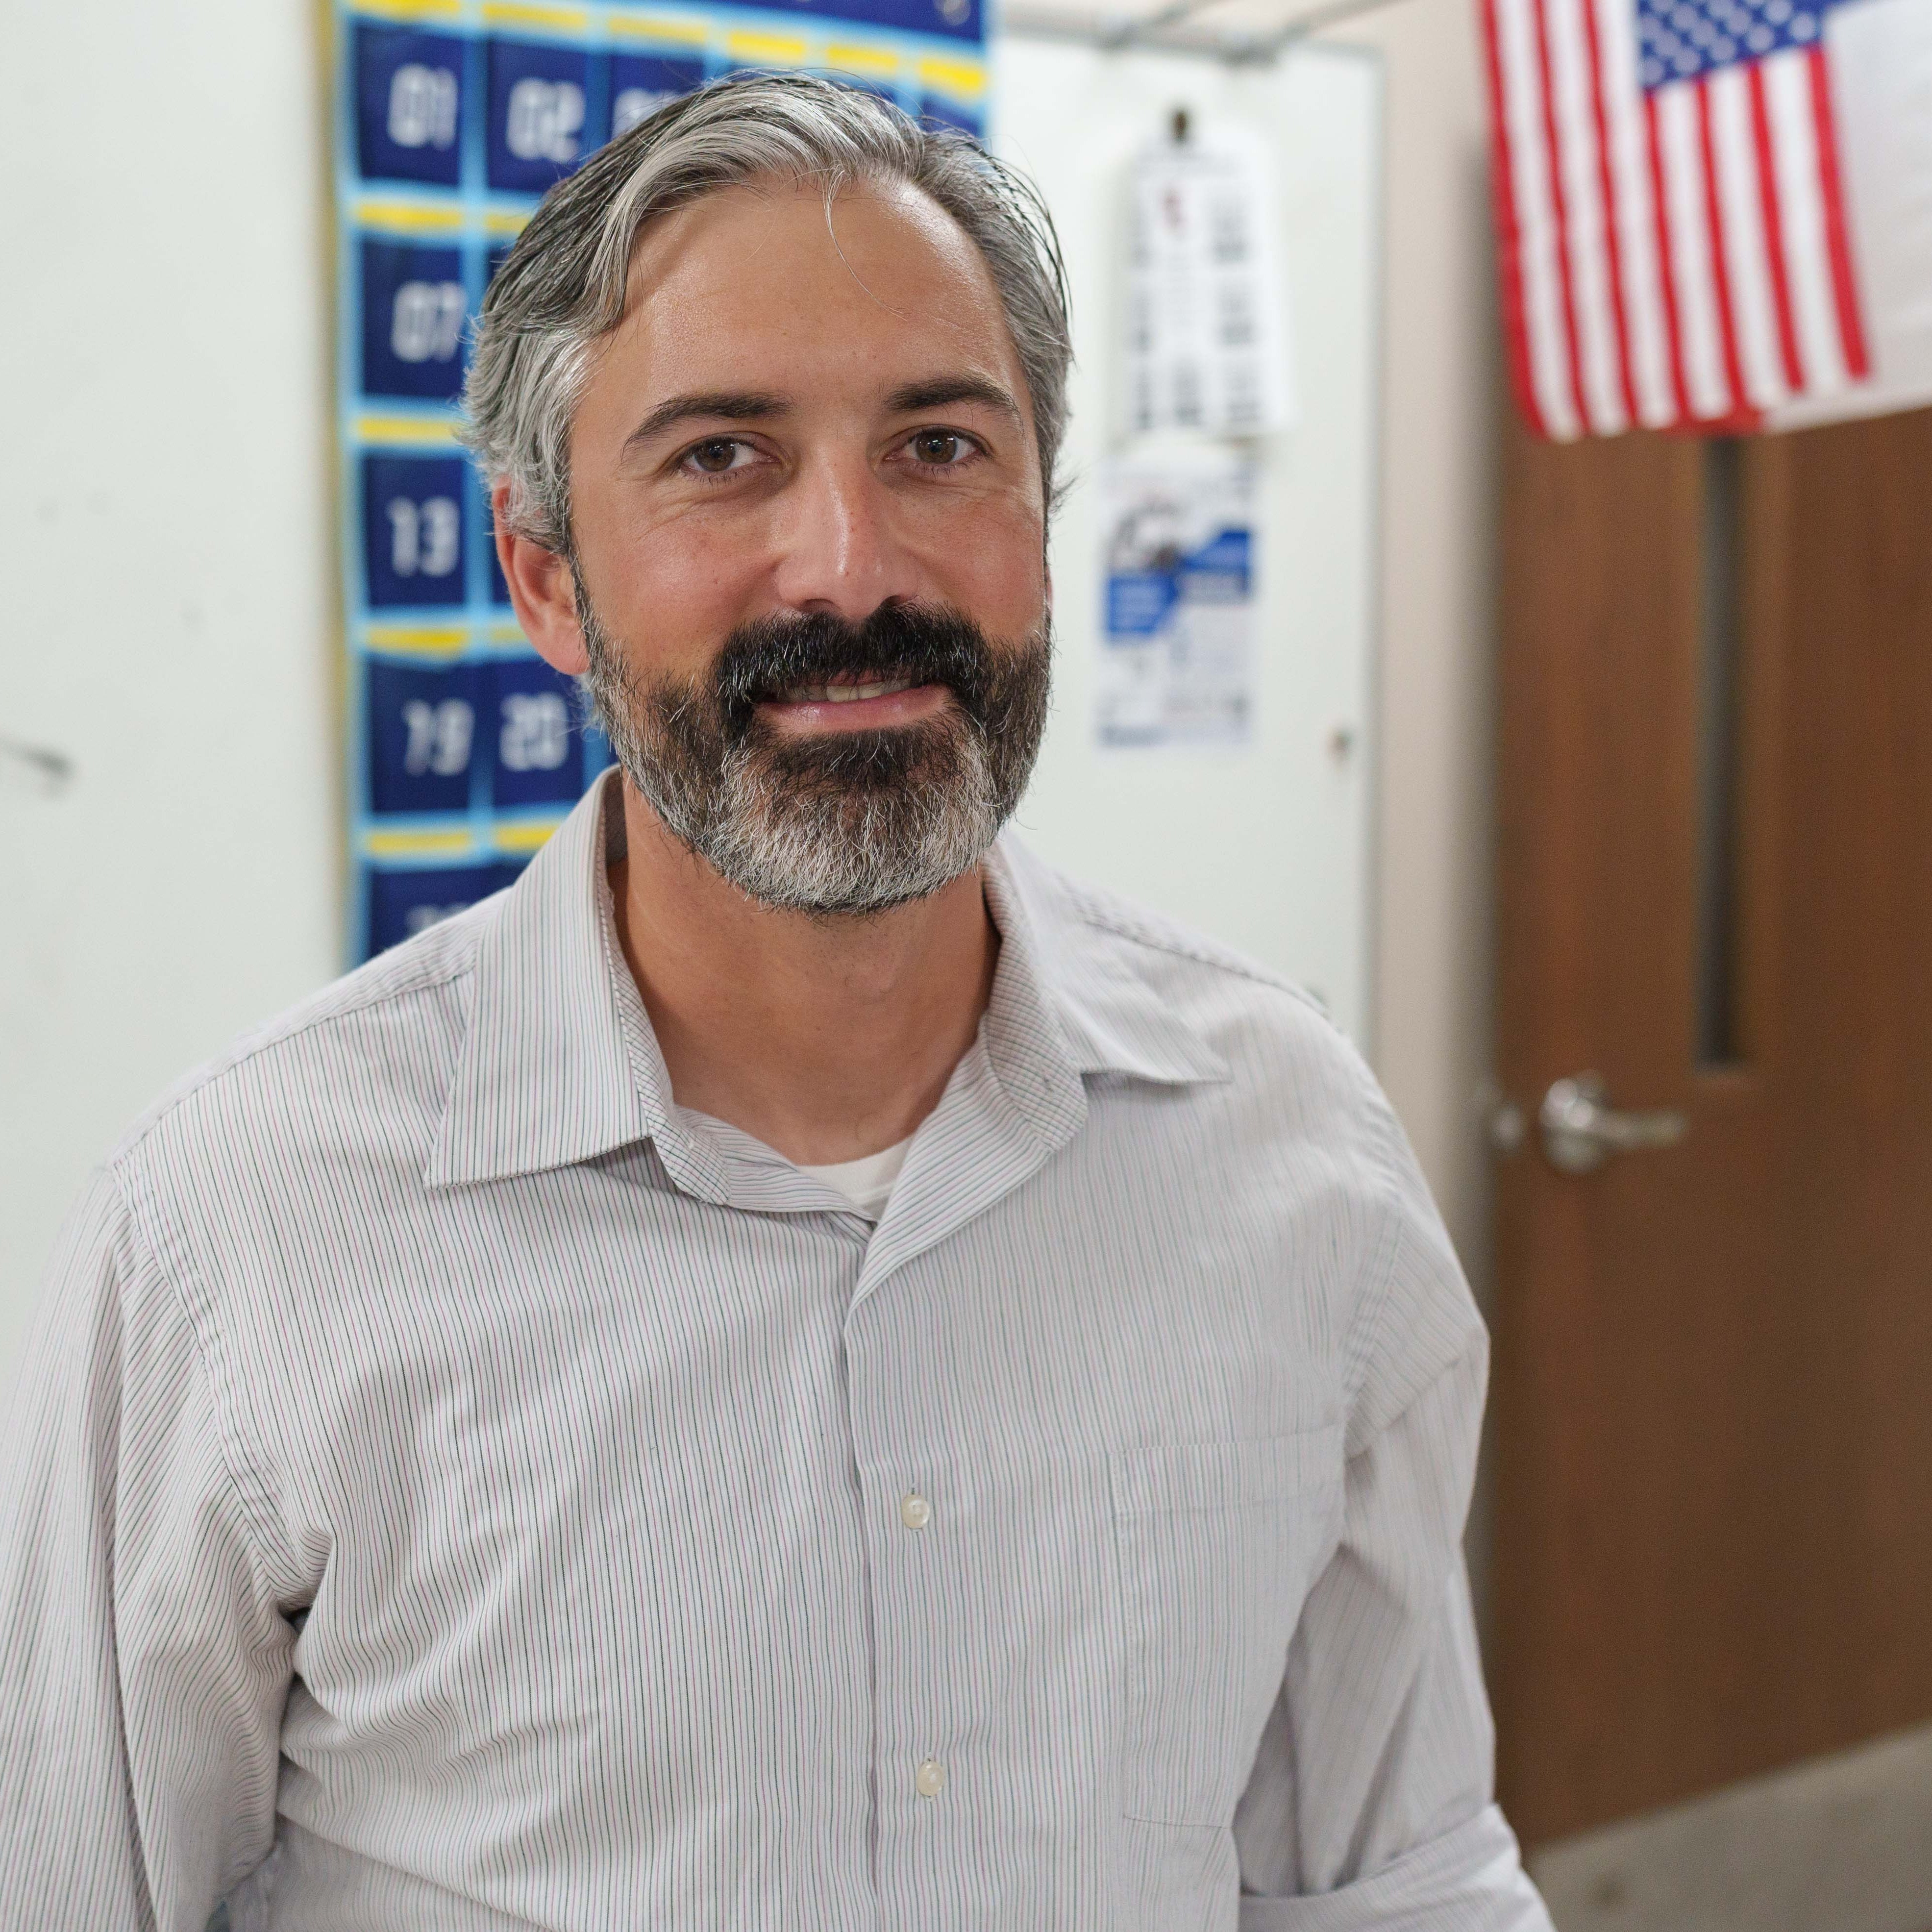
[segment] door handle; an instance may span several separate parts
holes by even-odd
[[[1610,1107],[1606,1086],[1600,1075],[1586,1073],[1554,1082],[1544,1096],[1538,1113],[1544,1150],[1551,1166],[1567,1175],[1583,1175],[1595,1172],[1612,1154],[1667,1148],[1682,1141],[1688,1130],[1685,1114],[1674,1110],[1624,1112]]]

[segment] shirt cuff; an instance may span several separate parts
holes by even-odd
[[[1296,1898],[1242,1897],[1238,1932],[1552,1932],[1551,1922],[1538,1894],[1522,1869],[1516,1840],[1498,1808],[1492,1804],[1459,1827],[1400,1857],[1371,1876],[1328,1893]]]

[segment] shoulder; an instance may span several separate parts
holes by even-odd
[[[1221,1077],[1184,1087],[1183,1162],[1210,1160],[1223,1205],[1245,1200],[1261,1218],[1292,1230],[1304,1276],[1328,1282],[1349,1388],[1366,1396],[1358,1419],[1394,1414],[1424,1382],[1481,1342],[1481,1325],[1448,1236],[1406,1133],[1366,1060],[1315,998],[1247,956],[1120,896],[1070,878],[1012,842],[1001,850],[1070,1008],[1100,1016],[1102,1033],[1123,1014],[1187,1030],[1218,1061]]]
[[[178,1081],[127,1131],[96,1169],[69,1214],[46,1274],[40,1328],[86,1348],[88,1335],[148,1337],[143,1346],[162,1346],[184,1317],[205,1349],[211,1336],[209,1282],[227,1276],[261,1287],[272,1301],[291,1250],[327,1252],[340,1237],[340,1219],[322,1196],[337,1190],[367,1199],[395,1192],[389,1181],[419,1170],[449,1080],[466,1012],[467,985],[479,933],[494,914],[488,901],[340,979],[234,1041],[225,1052]]]
[[[1134,900],[1058,872],[1050,874],[1066,917],[1138,955],[1144,966],[1181,984],[1201,981],[1268,1011],[1282,1000],[1319,1015],[1320,1004],[1286,977],[1236,950],[1171,919]]]
[[[434,1108],[447,1085],[460,1037],[478,942],[500,905],[491,898],[416,936],[239,1036],[224,1052],[176,1082],[124,1134],[106,1159],[108,1172],[137,1194],[158,1172],[190,1172],[214,1162],[274,1162],[305,1147],[351,1141],[362,1124]]]
[[[1378,1141],[1387,1106],[1360,1052],[1315,995],[1250,956],[1132,899],[1064,873],[1010,837],[1000,848],[1052,970],[1075,1002],[1129,980],[1222,1058],[1237,1082],[1258,1082],[1280,1092],[1285,1084],[1306,1102],[1322,1096],[1330,1106],[1360,1114]]]

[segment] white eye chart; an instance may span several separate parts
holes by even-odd
[[[983,134],[986,79],[982,0],[812,0],[778,10],[733,5],[647,6],[624,0],[335,0],[331,16],[334,89],[338,425],[353,889],[349,952],[359,962],[508,884],[610,759],[604,734],[587,725],[574,682],[550,669],[521,635],[498,566],[484,490],[457,436],[462,384],[483,295],[546,190],[666,104],[720,75],[745,69],[816,70],[886,97],[925,122]]]
[[[1264,158],[1255,146],[1231,140],[1186,136],[1151,143],[1136,158],[1129,170],[1123,379],[1118,428],[1127,436],[1175,429],[1213,436],[1252,436],[1289,428],[1293,414],[1288,319],[1274,254]]]

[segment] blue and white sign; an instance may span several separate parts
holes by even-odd
[[[371,806],[376,812],[418,814],[468,812],[477,749],[477,668],[464,662],[440,669],[374,659],[368,666],[365,687],[370,760],[369,789]]]
[[[501,660],[496,666],[492,694],[494,798],[498,809],[512,811],[544,804],[569,804],[582,788],[584,745],[580,718],[581,701],[575,680],[563,676],[540,659],[532,656]]]
[[[429,183],[454,188],[460,181],[466,42],[461,38],[356,21],[350,27],[356,78],[353,110],[357,133],[356,160],[362,178]]]
[[[539,194],[575,170],[605,137],[605,88],[595,84],[608,71],[604,62],[596,63],[585,47],[497,38],[488,48],[489,119],[487,174],[490,188]]]
[[[454,400],[460,394],[466,359],[470,305],[461,253],[455,248],[430,247],[367,236],[361,242],[362,392],[368,396]]]
[[[1096,732],[1103,746],[1245,745],[1252,731],[1256,538],[1252,462],[1243,452],[1205,444],[1113,460],[1100,476],[1104,581]]]
[[[461,606],[467,602],[464,505],[470,489],[470,469],[464,458],[379,454],[370,452],[362,458],[362,550],[366,567],[363,590],[371,610]]]

